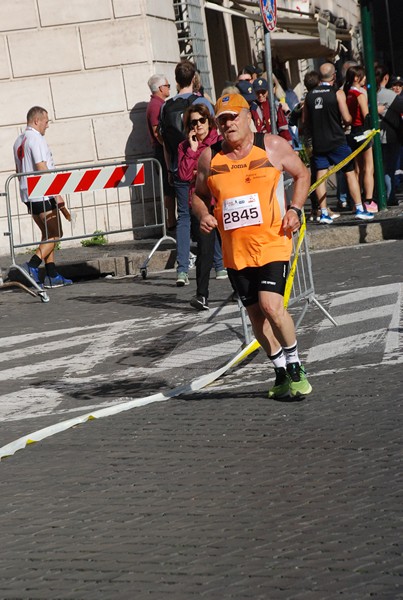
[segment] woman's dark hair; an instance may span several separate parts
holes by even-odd
[[[386,66],[382,65],[378,65],[375,69],[375,75],[377,90],[379,90],[381,86],[381,83],[385,76],[389,74],[389,70]]]
[[[353,86],[354,80],[357,76],[361,81],[365,75],[364,66],[359,65],[349,67],[346,73],[346,77],[345,82],[343,89],[346,95],[347,95],[352,86]]]
[[[209,129],[215,128],[215,124],[214,117],[210,113],[209,109],[206,105],[202,103],[197,104],[193,104],[187,108],[184,114],[183,118],[184,128],[187,133],[189,133],[191,129],[190,122],[190,117],[191,113],[197,113],[201,116],[207,118],[209,125]]]

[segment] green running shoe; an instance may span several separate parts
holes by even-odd
[[[275,368],[276,377],[274,386],[269,390],[268,395],[269,398],[283,398],[289,396],[290,381],[285,368],[281,367],[279,368]]]
[[[307,395],[312,391],[312,387],[307,379],[305,370],[303,366],[299,363],[291,363],[287,365],[287,372],[289,380],[289,386],[290,392],[292,397],[299,396],[303,396]]]

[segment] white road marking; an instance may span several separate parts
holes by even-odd
[[[342,315],[337,315],[335,318],[337,322],[338,326],[346,325],[350,325],[357,322],[360,323],[378,318],[387,317],[394,314],[393,313],[398,307],[396,303],[392,304],[384,305],[365,309],[358,312],[344,314]],[[321,325],[321,329],[330,329],[337,333],[337,329],[328,319]]]
[[[236,351],[239,348],[241,341],[236,339],[230,341],[208,346],[204,348],[197,348],[180,354],[176,353],[165,358],[155,365],[157,367],[162,370],[176,368],[181,368],[188,365],[193,365],[203,361],[212,361],[217,358],[229,355]]]
[[[346,356],[352,352],[356,352],[360,350],[364,350],[372,345],[374,345],[376,349],[381,349],[383,343],[386,337],[386,329],[378,329],[380,330],[371,331],[365,334],[360,334],[344,337],[337,340],[333,340],[327,343],[320,344],[309,350],[307,361],[309,363],[320,362],[342,355]]]
[[[114,324],[98,334],[80,355],[76,355],[69,361],[67,369],[63,377],[66,378],[71,374],[80,374],[89,373],[94,369],[97,364],[109,359],[115,355],[121,354],[123,349],[117,341],[122,335],[133,334],[134,332],[127,328],[127,322],[114,323]],[[133,351],[137,348],[132,348],[131,351]]]
[[[80,394],[86,386],[90,389],[110,381],[110,374],[102,372],[102,364],[113,356],[132,354],[143,347],[143,342],[158,344],[158,338],[148,337],[155,327],[159,328],[176,326],[183,334],[185,343],[191,336],[200,338],[199,347],[188,349],[185,344],[180,353],[174,352],[148,367],[129,367],[122,365],[114,374],[114,378],[127,381],[151,378],[161,373],[187,367],[187,374],[191,377],[191,366],[197,368],[200,363],[206,362],[205,371],[211,370],[208,363],[232,353],[239,347],[240,341],[236,339],[208,345],[211,340],[216,342],[224,331],[241,329],[238,306],[233,304],[218,308],[214,311],[199,314],[195,323],[195,313],[167,313],[151,318],[132,319],[105,324],[67,328],[0,339],[0,348],[7,349],[0,356],[0,362],[22,361],[29,356],[37,356],[39,361],[17,367],[6,368],[0,372],[0,381],[20,381],[25,378],[37,379],[41,371],[60,371],[60,378],[39,387],[32,385],[24,389],[11,392],[0,397],[0,420],[5,421],[67,413],[113,405],[118,399],[111,399],[98,404],[89,404],[78,407],[63,407],[63,401],[75,394]],[[345,353],[350,347],[364,354],[376,344],[376,349],[383,353],[382,363],[398,364],[403,362],[402,350],[401,323],[402,284],[389,285],[336,292],[330,296],[329,313],[337,306],[337,320],[340,325],[355,325],[355,331],[359,331],[359,325],[384,317],[390,318],[389,326],[369,331],[337,339],[338,330],[325,319],[320,323],[318,331],[320,345],[312,348],[307,352],[305,362],[322,364],[326,360]],[[267,361],[262,365],[256,364],[242,366],[242,376],[238,382],[226,382],[224,390],[271,381],[274,376]],[[386,306],[370,306],[372,297],[378,298],[389,295]],[[368,363],[352,367],[346,359],[346,365],[337,371],[369,368]],[[314,369],[309,377],[316,377],[333,371]],[[348,312],[354,304],[365,305],[365,309]],[[392,304],[389,297],[396,294],[396,302]],[[46,355],[56,353],[60,356],[50,358]],[[220,387],[219,381],[214,387]]]
[[[185,341],[189,336],[217,334],[217,327],[221,331],[239,326],[240,318],[229,319],[232,323],[211,322],[211,313],[197,315],[193,312],[186,316],[181,312],[172,314],[167,313],[150,318],[132,319],[82,327],[63,328],[42,333],[27,334],[0,339],[0,345],[3,349],[0,359],[5,368],[0,371],[0,381],[15,381],[20,383],[25,379],[37,380],[40,373],[60,371],[60,378],[50,381],[48,386],[31,386],[1,396],[0,409],[0,420],[6,421],[66,412],[62,405],[63,400],[83,392],[83,387],[92,387],[110,382],[110,373],[99,372],[105,362],[116,356],[131,355],[142,348],[144,342],[157,344],[160,338],[147,335],[158,327],[159,333],[163,327],[171,328],[176,323],[183,332]],[[187,366],[189,374],[191,365],[197,367],[199,363],[230,354],[240,346],[240,341],[236,340],[231,344],[220,344],[214,349],[208,347],[204,354],[201,349],[184,352],[179,356],[164,357],[162,361],[149,367],[127,367],[123,365],[115,371],[114,378],[127,381],[151,378],[161,372]],[[238,313],[237,304],[219,310],[220,316]],[[83,410],[79,406],[71,411]],[[204,319],[199,319],[195,324],[196,315]],[[142,334],[147,336],[141,341]]]
[[[332,315],[332,308],[348,305],[351,310],[351,305],[357,302],[361,304],[370,303],[372,298],[388,297],[390,303],[390,296],[395,296],[396,300],[393,304],[365,307],[360,312],[338,314],[336,318],[339,325],[351,325],[357,324],[358,331],[355,335],[347,336],[336,339],[338,334],[337,328],[330,328],[327,318],[321,322],[318,334],[321,341],[326,335],[328,341],[319,344],[310,349],[307,356],[307,363],[319,362],[358,351],[365,355],[366,348],[382,353],[383,361],[399,362],[397,351],[399,347],[399,323],[401,311],[402,293],[402,284],[396,283],[382,286],[375,286],[368,288],[362,288],[346,292],[339,292],[332,296],[328,310]],[[385,328],[362,332],[359,331],[359,325],[369,319],[374,321],[381,318],[391,319],[389,325]]]
[[[384,359],[386,361],[395,361],[401,352],[401,348],[399,348],[399,330],[403,331],[402,322],[403,320],[401,316],[403,311],[401,310],[402,306],[403,290],[403,284],[400,284],[399,288],[398,297],[389,327],[385,346]]]
[[[240,317],[230,319],[226,319],[222,322],[209,323],[205,323],[192,327],[191,330],[193,333],[197,333],[202,335],[211,333],[213,327],[215,332],[226,330],[230,327],[239,327],[240,323]]]
[[[9,421],[18,420],[22,418],[33,418],[53,413],[63,400],[63,395],[52,389],[52,396],[49,395],[49,390],[42,388],[34,388],[29,390],[29,395],[25,389],[17,391],[1,396],[0,417],[2,421]]]
[[[16,421],[42,417],[42,416],[67,414],[87,410],[98,409],[109,406],[122,401],[123,398],[109,399],[101,403],[81,405],[77,407],[67,409],[60,407],[64,399],[64,395],[53,389],[53,390],[38,387],[30,391],[30,397],[27,396],[26,390],[22,390],[1,396],[1,403],[2,405],[0,415],[1,421]]]
[[[399,292],[400,284],[398,283],[391,284],[379,286],[366,287],[348,291],[342,291],[332,294],[332,299],[330,307],[340,306],[349,303],[365,301],[374,297],[385,296],[391,294],[395,294]]]
[[[41,342],[53,337],[62,337],[77,333],[89,332],[101,329],[112,327],[115,325],[120,325],[122,321],[115,321],[111,323],[91,325],[83,327],[76,327],[66,328],[44,332],[9,336],[11,337],[0,338],[0,349],[21,345],[25,345],[40,340]],[[156,317],[150,318],[150,317],[127,320],[123,321],[132,331],[146,331],[158,326],[159,328],[172,327],[172,323],[176,321],[180,324],[190,321],[194,321],[194,314],[186,315],[179,313],[171,314],[167,313]]]
[[[204,375],[189,383],[164,392],[141,398],[134,399],[128,398],[120,398],[120,403],[115,403],[104,408],[41,429],[30,433],[7,444],[0,448],[0,460],[4,458],[12,455],[17,451],[24,448],[31,443],[40,441],[61,432],[80,424],[85,423],[90,419],[106,417],[156,402],[164,402],[177,396],[199,390],[207,386],[248,355],[249,346],[242,349],[225,364],[217,370]]]
[[[87,333],[89,334],[69,338],[52,342],[47,342],[31,346],[27,345],[25,348],[21,348],[4,352],[0,355],[0,362],[6,362],[10,361],[21,360],[27,357],[32,357],[49,353],[52,354],[62,349],[63,351],[78,346],[94,342],[94,333]]]

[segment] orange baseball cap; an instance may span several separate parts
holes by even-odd
[[[231,94],[220,97],[217,101],[215,107],[215,115],[217,118],[225,114],[230,114],[235,115],[239,114],[241,110],[245,108],[249,110],[249,104],[241,94]]]

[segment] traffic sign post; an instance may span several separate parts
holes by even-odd
[[[275,103],[273,88],[272,58],[271,51],[270,33],[276,26],[277,13],[276,0],[259,0],[260,8],[264,25],[265,63],[269,90],[268,91],[268,97],[270,108],[271,130],[272,134],[277,134],[277,113]]]

